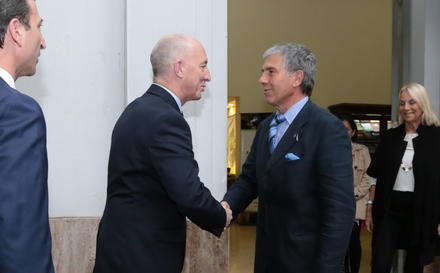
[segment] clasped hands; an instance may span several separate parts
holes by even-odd
[[[222,205],[225,210],[226,214],[226,224],[224,228],[225,231],[228,227],[229,227],[233,217],[232,214],[232,210],[231,210],[229,205],[226,201],[222,201],[220,204]]]

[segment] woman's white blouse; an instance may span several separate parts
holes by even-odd
[[[403,140],[407,142],[406,149],[401,161],[401,164],[394,185],[393,190],[397,191],[410,192],[414,192],[415,182],[412,161],[413,163],[414,154],[413,139],[419,135],[416,133],[414,134],[406,134]]]

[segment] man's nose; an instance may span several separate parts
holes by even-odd
[[[211,78],[210,71],[207,67],[206,69],[205,76],[205,81],[209,82],[210,80],[211,82]]]
[[[267,79],[265,75],[264,76],[264,72],[260,77],[258,81],[260,84],[265,85],[263,84],[267,83]]]
[[[44,38],[42,35],[42,40],[40,45],[40,49],[45,49],[46,47],[46,43]]]

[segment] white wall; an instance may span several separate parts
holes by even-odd
[[[190,125],[192,132],[195,155],[199,164],[201,180],[207,185],[217,199],[221,199],[226,190],[226,163],[227,111],[227,0],[220,0],[163,0],[152,3],[148,1],[136,0],[127,1],[127,85],[128,103],[145,92],[152,82],[152,72],[149,57],[152,48],[162,36],[172,33],[183,33],[196,38],[204,45],[208,58],[208,66],[211,72],[212,79],[202,96],[201,101],[189,102],[183,106],[184,116]]]
[[[41,105],[46,116],[49,165],[49,204],[51,217],[101,216],[104,206],[106,193],[108,157],[113,126],[126,104],[144,92],[151,82],[151,70],[148,57],[152,47],[159,38],[165,34],[178,32],[191,35],[200,40],[205,46],[213,79],[203,96],[202,101],[185,105],[184,112],[192,129],[196,156],[200,165],[202,179],[219,199],[226,190],[226,153],[227,49],[226,0],[205,0],[181,1],[177,0],[155,1],[142,1],[138,0],[122,1],[87,0],[65,1],[38,0],[37,5],[41,16],[44,20],[42,31],[47,43],[47,49],[42,51],[35,77],[22,78],[17,81],[17,89],[34,97]]]
[[[37,69],[37,74],[33,77],[18,79],[17,88],[33,96],[41,105],[46,116],[49,165],[49,204],[51,217],[66,216],[94,216],[101,215],[104,204],[108,158],[111,130],[124,105],[124,71],[125,67],[124,40],[124,5],[122,1],[88,0],[62,1],[38,0],[37,5],[41,16],[44,20],[42,30],[48,48],[42,51]]]
[[[437,15],[440,14],[440,1],[436,0],[403,0],[404,18],[404,27],[403,32],[404,42],[403,65],[403,84],[411,82],[417,82],[423,84],[427,90],[431,98],[434,110],[438,116],[440,113],[440,32],[440,17]]]
[[[426,10],[425,19],[425,54],[424,58],[425,62],[424,67],[425,74],[424,79],[425,86],[429,93],[432,101],[434,110],[438,117],[440,114],[440,15],[440,0],[426,0],[425,12]]]

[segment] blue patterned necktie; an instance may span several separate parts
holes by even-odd
[[[270,153],[272,153],[276,146],[276,137],[278,130],[277,126],[286,120],[285,116],[281,114],[277,114],[273,120],[271,121],[269,131],[269,145]]]

